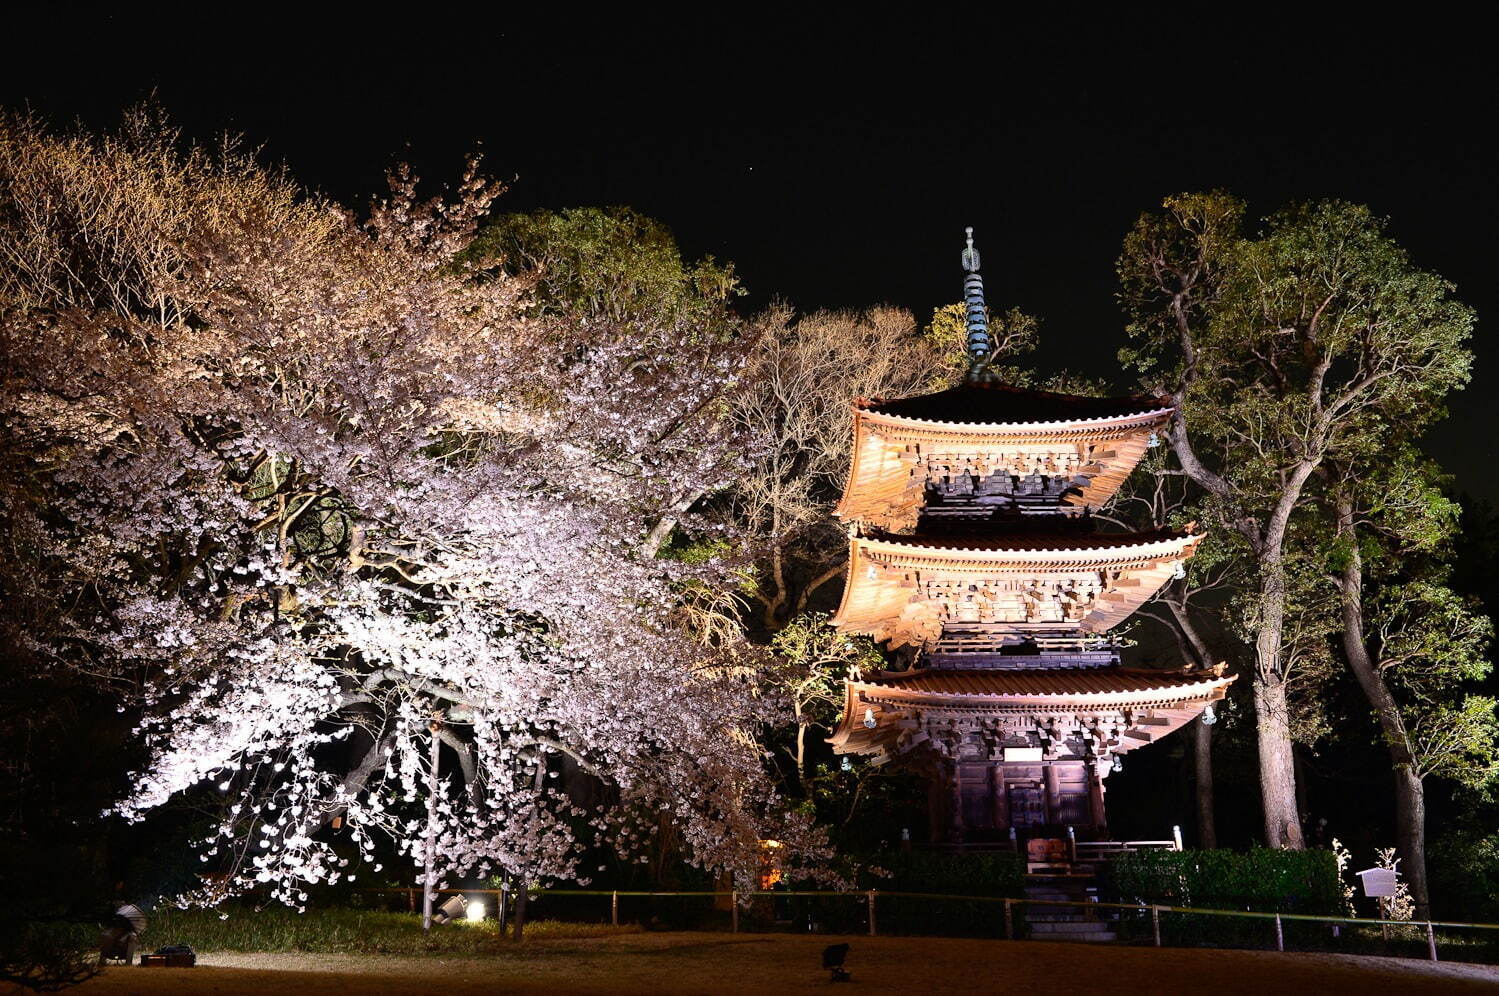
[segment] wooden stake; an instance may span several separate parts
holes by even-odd
[[[1433,962],[1438,961],[1438,956],[1433,926],[1432,922],[1428,921],[1426,927],[1429,955],[1429,960]]]
[[[1003,905],[1004,909],[1004,924],[1005,936],[1007,940],[1014,940],[1014,927],[1012,901],[1006,898]]]
[[[1160,909],[1157,905],[1151,907],[1154,942],[1154,946],[1158,947],[1162,946],[1160,927]]]
[[[875,898],[876,894],[874,890],[870,890],[867,894],[868,916],[868,932],[870,936],[876,936],[876,917]]]
[[[736,934],[739,930],[739,907],[737,901],[737,890],[731,892],[731,930]]]
[[[1278,912],[1275,917],[1275,926],[1277,951],[1284,952],[1284,944],[1281,915]]]
[[[611,911],[611,921],[613,926],[619,927],[619,899],[618,890],[612,892]]]

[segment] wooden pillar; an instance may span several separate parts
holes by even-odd
[[[948,839],[946,784],[943,765],[939,759],[927,767],[925,781],[928,793],[928,815],[929,829],[928,840],[934,844]]]
[[[1003,764],[997,762],[991,762],[988,774],[992,820],[993,826],[996,831],[1003,831],[1008,825]]]
[[[962,790],[958,764],[955,760],[947,762],[948,805],[951,823],[951,841],[962,842],[965,838],[965,826],[963,815]]]
[[[1046,763],[1043,769],[1044,789],[1043,796],[1044,814],[1043,823],[1052,824],[1058,822],[1058,816],[1061,811],[1060,798],[1060,787],[1057,769],[1053,763]]]
[[[1103,781],[1096,762],[1089,762],[1089,790],[1090,812],[1095,829],[1102,838],[1107,824],[1103,785]]]

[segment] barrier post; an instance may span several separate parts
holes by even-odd
[[[619,927],[619,899],[618,890],[612,891],[611,908],[611,921],[613,926]]]
[[[1284,952],[1284,944],[1281,915],[1277,912],[1275,916],[1276,950]]]
[[[1013,904],[1011,899],[1005,899],[1003,905],[1004,926],[1005,936],[1007,940],[1014,940]]]
[[[739,909],[737,899],[737,890],[731,892],[731,929],[733,933],[739,932]]]
[[[1154,946],[1158,947],[1162,946],[1160,927],[1160,907],[1152,905],[1151,909],[1153,932]]]
[[[1428,921],[1426,927],[1429,955],[1429,960],[1433,962],[1438,961],[1438,957],[1433,925],[1432,922]]]
[[[877,932],[876,925],[876,902],[875,898],[876,894],[874,890],[869,890],[867,894],[868,918],[868,932],[870,936],[875,936]]]

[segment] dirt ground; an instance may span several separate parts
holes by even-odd
[[[775,993],[825,990],[829,975],[819,968],[823,946],[848,941],[852,985],[845,992],[987,992],[1060,994],[1114,992],[1313,994],[1458,993],[1499,992],[1499,967],[1345,955],[1146,948],[984,940],[663,933],[561,941],[528,941],[512,954],[483,958],[207,953],[193,970],[115,966],[76,991],[91,996],[135,994],[255,994],[259,996],[329,996],[342,993],[441,994],[448,996],[483,993]]]

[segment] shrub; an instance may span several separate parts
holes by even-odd
[[[864,863],[889,873],[888,877],[867,876],[862,884],[885,893],[911,893],[994,898],[1021,898],[1024,893],[1024,862],[1017,854],[1006,852],[980,853],[945,853],[914,850],[868,856]],[[968,902],[952,899],[926,899],[913,896],[887,895],[877,901],[878,928],[881,933],[924,934],[955,936],[1003,936],[1003,906],[993,902]]]
[[[1017,898],[1022,895],[1025,865],[1019,855],[1009,852],[969,853],[951,853],[913,850],[872,856],[865,860],[870,865],[890,872],[889,878],[868,878],[866,887],[890,891]]]
[[[1340,915],[1344,912],[1336,859],[1329,850],[1293,851],[1257,847],[1245,853],[1226,850],[1146,851],[1125,855],[1112,862],[1104,876],[1105,890],[1120,902],[1221,910]],[[1274,943],[1273,926],[1259,919],[1173,914],[1161,918],[1163,939],[1169,944],[1202,944],[1267,947]],[[1282,925],[1288,947],[1320,945],[1327,926],[1289,921]],[[1125,933],[1149,932],[1142,920]]]
[[[1107,878],[1113,891],[1125,902],[1267,912],[1341,915],[1341,893],[1335,856],[1328,850],[1298,851],[1256,848],[1244,853],[1227,850],[1143,851],[1125,855],[1112,862]]]

